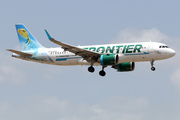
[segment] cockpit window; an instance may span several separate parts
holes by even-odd
[[[163,46],[159,46],[159,48],[170,48],[167,46],[165,46],[161,45]]]

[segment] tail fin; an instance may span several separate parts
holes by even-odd
[[[38,50],[36,49],[41,48],[43,47],[34,37],[23,24],[17,24],[15,25],[19,40],[22,50],[23,51]]]

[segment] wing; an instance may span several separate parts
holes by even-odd
[[[101,54],[96,52],[84,49],[71,45],[58,41],[51,37],[51,36],[47,31],[46,29],[45,31],[46,33],[50,41],[51,41],[63,47],[60,48],[62,48],[66,51],[69,51],[75,54],[76,55],[82,56],[81,57],[89,62],[93,61],[92,60],[96,61],[100,56]]]
[[[19,51],[10,49],[6,49],[9,51],[17,54],[25,57],[30,57],[34,54],[31,54]]]

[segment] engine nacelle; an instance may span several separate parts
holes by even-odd
[[[98,58],[98,62],[102,63],[100,64],[103,65],[113,65],[118,64],[119,59],[118,55],[114,54],[104,54],[106,55],[101,55],[99,59]]]
[[[116,65],[112,66],[115,70],[116,68],[118,72],[124,72],[133,71],[135,67],[135,63],[133,62],[124,62],[126,63],[122,63],[115,66]]]

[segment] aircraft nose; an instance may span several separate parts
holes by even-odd
[[[170,49],[169,52],[168,52],[171,57],[172,57],[176,54],[174,50],[172,49]]]

